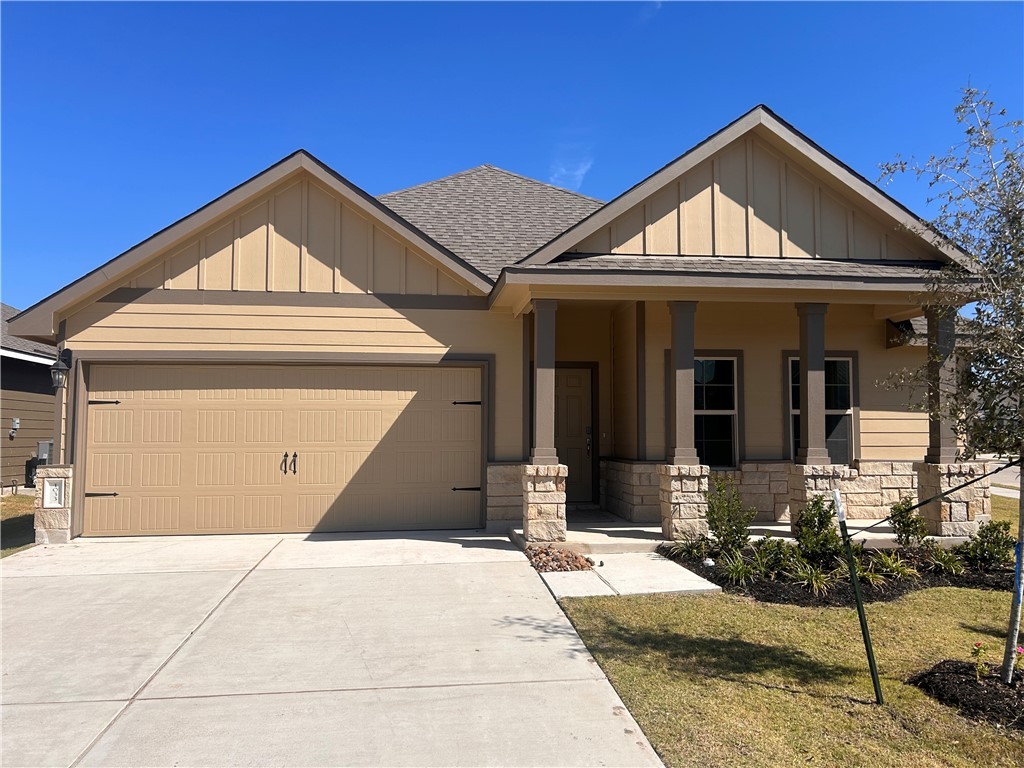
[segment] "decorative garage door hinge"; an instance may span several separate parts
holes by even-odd
[[[477,406],[482,405],[482,401],[478,400],[474,401],[463,401],[455,400],[457,401],[452,401],[452,405],[473,405]]]
[[[87,492],[83,495],[87,498],[94,497],[116,497],[120,495],[116,492]]]
[[[482,488],[478,486],[476,487],[452,487],[451,490],[454,491],[470,491],[479,492]]]
[[[105,405],[112,404],[117,405],[122,402],[119,400],[88,400],[88,405]]]

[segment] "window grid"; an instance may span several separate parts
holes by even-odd
[[[694,412],[695,447],[702,464],[723,468],[737,466],[738,427],[737,376],[738,363],[736,357],[714,356],[695,359]],[[728,418],[727,439],[704,437],[714,425],[719,425],[718,434],[722,434],[720,427]],[[728,366],[708,366],[706,363],[725,362]],[[721,378],[727,370],[728,381],[723,382]]]

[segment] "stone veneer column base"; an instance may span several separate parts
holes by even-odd
[[[565,491],[568,469],[567,465],[535,465],[527,464],[522,466],[522,502],[524,539],[528,542],[558,542],[566,540],[566,514]]]
[[[34,508],[35,544],[65,544],[71,541],[71,503],[73,487],[73,470],[71,465],[45,465],[37,467]],[[64,478],[64,493],[62,506],[54,508],[44,508],[43,492],[46,485],[45,479]]]
[[[791,528],[811,500],[816,496],[826,496],[826,501],[830,500],[833,485],[841,487],[841,481],[856,479],[857,472],[846,465],[814,465],[792,464],[790,470],[789,478],[790,500],[790,524]]]
[[[659,483],[662,529],[664,537],[671,541],[690,536],[706,535],[708,531],[707,518],[707,500],[705,494],[709,488],[710,467],[703,465],[663,465],[657,465]]]
[[[991,520],[991,493],[988,478],[938,500],[933,501],[920,508],[919,513],[926,522],[930,533],[936,536],[969,536],[977,531],[981,524]],[[935,464],[917,461],[913,466],[918,478],[918,498],[924,500],[955,487],[988,471],[985,463],[959,463]]]

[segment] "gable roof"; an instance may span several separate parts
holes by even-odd
[[[492,278],[496,278],[503,268],[518,261],[603,206],[601,201],[489,165],[482,165],[444,178],[380,196],[380,201]]]
[[[967,265],[967,256],[953,244],[940,238],[918,216],[780,118],[765,105],[758,105],[748,112],[608,203],[604,206],[551,240],[520,261],[519,265],[536,265],[549,263],[595,232],[652,195],[745,134],[754,131],[767,133],[792,153],[804,159],[814,168],[854,198],[874,208],[900,225],[912,230],[924,229],[936,237],[931,244],[949,261]]]
[[[38,362],[42,364],[49,364],[57,358],[56,348],[50,345],[23,339],[10,335],[8,329],[8,320],[19,314],[20,310],[6,304],[0,304],[0,345],[3,353],[14,352],[15,354],[10,356],[23,359],[30,358],[38,358],[38,360],[30,360],[30,362]]]
[[[42,300],[12,319],[19,335],[40,338],[53,337],[53,315],[62,309],[103,291],[159,253],[164,251],[286,179],[305,171],[328,189],[336,193],[366,217],[399,233],[417,247],[483,294],[489,293],[492,283],[487,276],[306,151],[300,149],[246,181]]]

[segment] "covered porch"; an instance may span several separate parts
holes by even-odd
[[[957,444],[950,425],[928,419],[927,411],[914,407],[907,392],[882,385],[891,372],[931,361],[929,399],[947,395],[953,343],[952,315],[910,303],[908,285],[892,280],[887,286],[769,286],[665,290],[665,286],[606,287],[531,285],[519,295],[524,325],[528,461],[522,466],[493,467],[496,483],[506,489],[520,479],[523,536],[526,541],[564,541],[575,514],[610,513],[661,541],[707,532],[705,491],[714,475],[733,481],[746,505],[757,509],[757,524],[786,527],[814,495],[840,488],[851,519],[874,520],[884,517],[893,503],[906,496],[926,498],[984,471],[981,465],[957,462]],[[989,489],[982,487],[921,510],[934,535],[962,536],[974,531],[989,515]],[[855,275],[856,264],[841,265]]]

